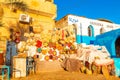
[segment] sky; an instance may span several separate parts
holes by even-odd
[[[109,20],[116,24],[120,24],[120,0],[54,0],[54,2],[57,6],[57,16],[56,20],[60,20],[60,19],[68,14],[71,14],[79,16],[83,16],[91,19],[95,19],[104,18]]]

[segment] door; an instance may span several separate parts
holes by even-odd
[[[115,42],[116,55],[116,57],[120,57],[120,37],[118,37]]]

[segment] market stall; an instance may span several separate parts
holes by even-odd
[[[21,41],[18,43],[17,44],[18,55],[14,56],[13,65],[14,67],[12,68],[15,68],[14,75],[16,75],[16,77],[22,77],[27,76],[27,73],[30,73],[30,70],[26,71],[28,70],[22,70],[27,68],[27,63],[29,62],[26,62],[26,58],[28,57],[32,57],[34,59],[35,65],[35,73],[46,72],[56,71],[60,71],[64,69],[61,66],[60,58],[61,54],[72,54],[76,53],[76,44],[73,42],[75,41],[74,38],[70,37],[66,39],[59,39],[58,41],[54,40],[51,40],[46,37],[45,38],[47,39],[42,38],[41,34],[27,33],[26,34],[25,32],[24,37],[26,37],[26,41]],[[21,67],[20,69],[20,64],[18,68],[18,64],[15,62],[17,61],[19,60],[19,62],[23,61],[26,67],[21,66]],[[21,73],[19,72],[20,70],[21,72]],[[20,75],[21,74],[23,75]]]

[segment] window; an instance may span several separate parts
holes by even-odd
[[[53,0],[47,0],[45,1],[53,2]]]
[[[93,26],[89,25],[91,26],[88,26],[88,36],[93,37],[94,35],[94,31]]]
[[[77,25],[76,24],[72,24],[73,26],[73,34],[74,32],[76,36],[77,34]]]
[[[88,36],[92,36],[92,35],[90,27],[88,27]]]
[[[106,30],[102,27],[100,30],[100,34],[104,33],[105,31]]]

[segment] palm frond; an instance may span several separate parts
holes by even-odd
[[[21,1],[15,1],[17,2],[13,2],[12,4],[19,9],[23,11],[27,10],[28,8],[27,3],[26,5],[23,1],[19,2]]]
[[[18,0],[11,0],[6,4],[13,6],[18,9],[23,10],[21,11],[26,11],[28,8],[27,4],[25,2]]]

